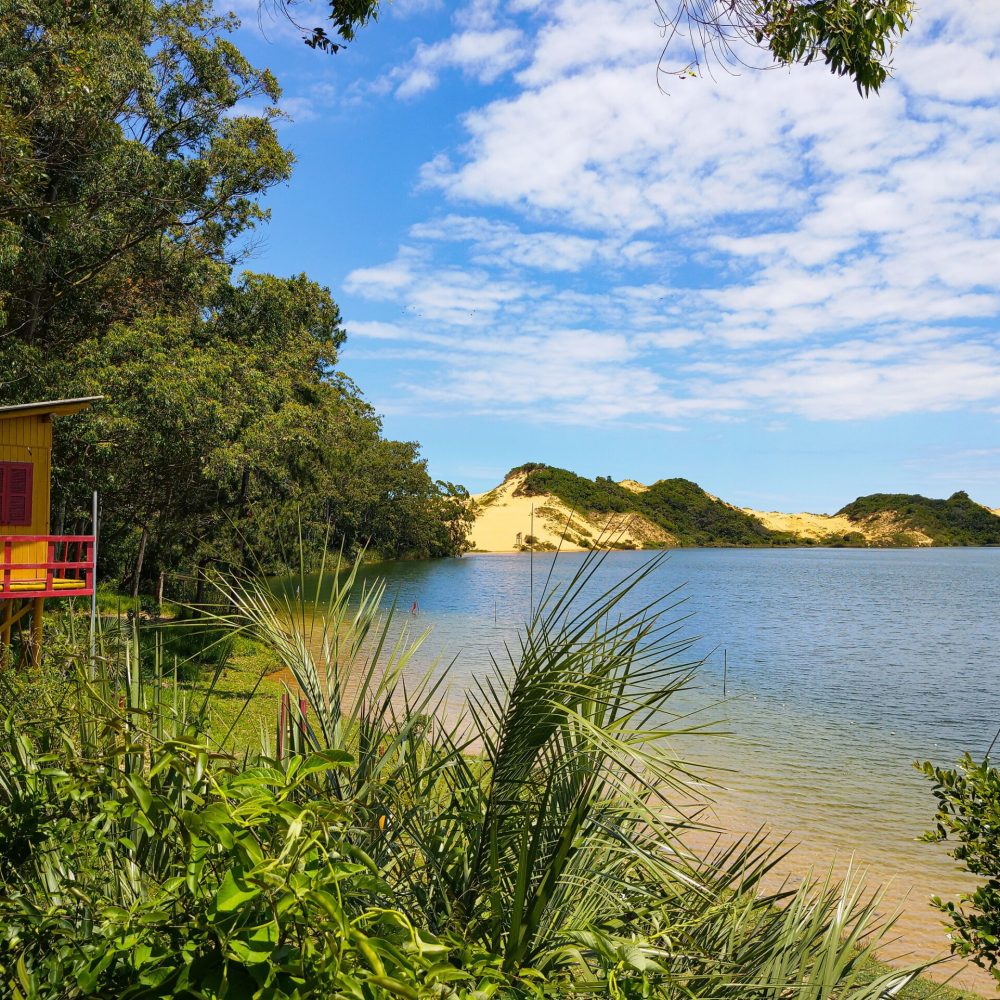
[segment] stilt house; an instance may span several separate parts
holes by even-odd
[[[76,413],[102,397],[89,397],[0,407],[0,662],[8,661],[13,629],[22,635],[22,656],[37,664],[41,657],[43,607],[45,599],[70,595],[88,596],[93,593],[95,542],[94,535],[50,535],[53,417]]]

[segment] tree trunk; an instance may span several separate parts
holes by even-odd
[[[132,577],[131,597],[134,599],[138,598],[139,592],[141,574],[148,535],[148,527],[144,526],[142,530],[138,551]]]
[[[197,575],[195,599],[195,614],[200,617],[202,613],[201,609],[204,603],[205,597],[205,572],[209,561],[203,560],[198,564],[197,571]]]
[[[157,604],[158,608],[162,609],[163,600],[164,582],[165,572],[161,569],[159,576],[157,592]]]

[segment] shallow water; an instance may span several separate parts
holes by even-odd
[[[789,863],[790,872],[837,855],[842,866],[853,854],[880,883],[892,879],[889,900],[903,905],[900,951],[929,958],[948,947],[938,916],[926,903],[932,893],[951,897],[968,885],[942,850],[916,840],[930,824],[934,809],[929,783],[912,768],[915,760],[953,763],[965,750],[982,756],[1000,724],[1000,625],[1000,549],[855,550],[805,549],[677,549],[629,596],[635,608],[675,589],[682,634],[698,637],[692,653],[705,659],[694,688],[679,703],[731,735],[678,741],[683,754],[717,770],[709,775],[728,789],[714,794],[719,822],[747,830],[762,824],[802,845]],[[516,637],[553,564],[551,554],[473,556],[455,560],[381,564],[366,571],[387,577],[389,597],[406,616],[416,602],[415,624],[434,628],[422,655],[425,664],[434,653],[457,656],[450,680],[459,691]],[[594,585],[611,584],[649,559],[647,553],[621,552],[606,556]],[[554,565],[553,581],[564,581],[580,566],[583,554],[563,554]],[[987,990],[989,979],[965,971],[961,982]],[[727,693],[723,702],[724,649]]]

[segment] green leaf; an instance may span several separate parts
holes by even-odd
[[[239,909],[242,905],[260,894],[260,888],[245,881],[241,874],[228,870],[216,894],[214,901],[214,907],[216,911],[225,913]]]

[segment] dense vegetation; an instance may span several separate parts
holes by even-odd
[[[681,478],[660,480],[643,493],[636,493],[619,485],[608,476],[590,480],[565,470],[530,462],[511,471],[508,476],[524,472],[526,479],[519,492],[523,495],[553,494],[574,510],[591,514],[614,513],[635,513],[643,516],[675,537],[679,545],[763,545],[786,544],[791,540],[787,535],[769,530],[757,519],[709,495],[696,484]]]
[[[890,515],[900,530],[918,531],[930,537],[936,545],[1000,545],[1000,517],[970,499],[967,493],[960,490],[947,499],[933,499],[918,495],[894,494],[876,494],[860,497],[837,513],[859,522],[878,515]]]
[[[214,621],[252,638],[292,672],[307,710],[292,707],[277,720],[276,736],[230,756],[213,725],[212,697],[196,702],[159,670],[144,679],[138,625],[129,626],[124,664],[103,645],[97,664],[61,662],[75,683],[56,685],[51,702],[33,684],[4,691],[0,755],[0,978],[6,996],[35,1000],[111,997],[405,1000],[584,995],[617,1000],[771,1000],[789,995],[824,1000],[874,1000],[888,992],[905,999],[913,972],[872,972],[868,958],[890,931],[857,881],[786,884],[767,877],[785,850],[753,837],[693,851],[687,835],[700,826],[699,794],[670,748],[689,726],[671,707],[693,668],[660,602],[628,617],[615,613],[631,588],[657,566],[656,559],[602,596],[587,589],[594,566],[588,563],[568,588],[548,596],[508,661],[470,693],[464,714],[444,710],[444,680],[403,681],[415,644],[378,617],[384,588],[359,588],[353,575],[335,573],[329,587],[317,581],[313,616],[297,601],[276,599],[263,581],[223,580],[220,598],[236,611]]]
[[[531,462],[511,470],[507,478],[521,473],[526,477],[518,492],[526,496],[554,495],[574,510],[589,514],[639,514],[675,537],[679,545],[758,545],[817,544],[814,540],[766,528],[758,519],[711,496],[693,482],[680,478],[663,479],[642,492],[631,491],[606,476],[591,480],[566,470]],[[818,544],[838,545],[914,545],[912,532],[920,532],[930,537],[935,545],[1000,545],[1000,517],[970,499],[966,492],[958,492],[946,500],[934,500],[919,495],[877,494],[861,497],[837,513],[858,523],[859,531],[842,536],[832,534]],[[885,517],[892,520],[869,541],[860,529]]]
[[[988,753],[981,762],[966,754],[954,768],[941,768],[927,761],[919,767],[932,782],[938,805],[935,829],[924,837],[930,842],[951,841],[951,854],[969,873],[983,880],[973,892],[961,894],[958,902],[936,898],[932,901],[949,920],[952,931],[950,935],[952,952],[971,959],[979,966],[991,972],[1000,990],[1000,771],[994,766]]]
[[[293,159],[274,131],[280,90],[270,72],[252,67],[227,37],[236,21],[215,15],[210,0],[41,0],[5,6],[0,22],[0,403],[103,394],[106,402],[58,424],[53,529],[84,526],[93,488],[103,495],[102,575],[151,592],[162,574],[187,574],[207,565],[240,566],[250,548],[270,566],[281,562],[276,539],[296,533],[301,516],[306,537],[318,549],[329,532],[335,544],[353,548],[365,541],[385,555],[441,555],[461,550],[464,490],[431,481],[415,443],[384,440],[378,417],[337,363],[344,336],[339,310],[327,290],[301,275],[288,278],[239,271],[267,214],[259,199],[290,176]]]

